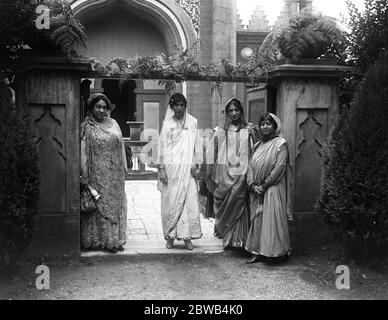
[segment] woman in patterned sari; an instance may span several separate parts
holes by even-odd
[[[271,262],[281,262],[286,261],[290,253],[290,239],[288,225],[288,220],[292,220],[290,201],[291,200],[289,183],[291,178],[288,162],[288,146],[287,142],[281,135],[281,126],[280,119],[275,115],[271,113],[267,113],[260,118],[259,123],[262,140],[257,143],[254,148],[254,153],[251,160],[248,171],[248,180],[250,196],[251,225],[245,249],[254,255],[246,262],[251,263],[265,260]]]
[[[81,181],[97,191],[100,197],[97,203],[97,211],[90,213],[82,213],[81,218],[81,244],[83,249],[103,249],[113,253],[123,250],[123,246],[126,242],[127,202],[125,191],[125,172],[127,168],[124,145],[120,128],[115,120],[109,117],[113,106],[105,95],[98,93],[89,97],[87,116],[81,126]]]
[[[224,127],[217,127],[213,137],[209,143],[206,154],[206,174],[205,178],[207,188],[213,197],[213,209],[215,216],[215,222],[216,232],[222,237],[224,250],[229,247],[244,248],[249,230],[248,195],[246,177],[251,149],[256,139],[257,134],[254,126],[246,122],[244,118],[244,112],[240,100],[236,98],[232,98],[227,103],[225,107],[225,123]]]

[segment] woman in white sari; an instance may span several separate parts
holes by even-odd
[[[169,250],[173,247],[175,239],[180,240],[184,240],[185,246],[189,251],[193,249],[192,239],[198,239],[202,237],[200,221],[200,217],[198,185],[194,177],[200,176],[200,168],[196,164],[195,149],[197,134],[197,120],[186,112],[187,104],[186,98],[181,93],[176,93],[170,98],[169,105],[163,125],[158,143],[159,167],[159,183],[158,187],[161,192],[161,209],[163,233],[166,240],[166,246]]]
[[[125,172],[127,168],[124,145],[120,128],[115,120],[109,117],[113,106],[105,95],[98,93],[92,95],[89,99],[87,116],[81,126],[81,182],[88,185],[99,193],[100,197],[96,203],[97,211],[90,213],[82,213],[81,218],[81,245],[83,249],[103,249],[113,253],[123,250],[123,246],[126,242],[127,210],[127,200],[125,192]]]
[[[253,255],[247,263],[253,263],[265,260],[269,257],[271,262],[281,262],[286,260],[291,252],[288,224],[288,220],[292,220],[291,210],[290,183],[290,176],[288,156],[288,146],[287,142],[281,135],[281,126],[280,119],[275,115],[271,113],[267,113],[261,117],[259,123],[262,140],[255,145],[255,150],[250,163],[247,180],[249,186],[250,194],[251,225],[245,249]]]

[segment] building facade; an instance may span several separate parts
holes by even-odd
[[[142,57],[162,52],[169,55],[178,47],[185,49],[193,47],[195,43],[199,43],[198,61],[202,64],[219,63],[223,58],[233,64],[246,62],[253,49],[260,45],[270,28],[263,9],[259,6],[254,10],[248,26],[243,26],[237,12],[236,0],[70,0],[72,8],[85,27],[88,39],[88,48],[81,52],[85,56],[97,58],[104,66],[111,60],[117,57],[127,58]],[[144,122],[144,127],[159,130],[167,106],[168,96],[163,86],[159,85],[158,81],[146,80],[123,81],[103,79],[91,79],[90,92],[105,92],[116,107],[112,115],[118,122],[126,138],[130,136],[128,121]],[[189,81],[178,85],[177,89],[188,97],[188,111],[199,120],[199,128],[213,128],[222,121],[224,104],[231,96],[236,96],[244,101],[244,106],[248,105],[247,96],[248,84],[224,84],[221,98],[217,93],[212,96],[209,83]],[[282,19],[298,11],[299,1],[285,0],[285,7],[278,9]],[[251,115],[251,110],[246,110]]]

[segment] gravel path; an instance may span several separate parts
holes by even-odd
[[[19,276],[0,282],[0,298],[5,299],[170,299],[178,300],[185,299],[207,300],[222,299],[232,300],[237,299],[382,299],[388,299],[388,274],[387,269],[376,271],[362,269],[354,265],[350,265],[350,290],[337,290],[335,286],[336,275],[335,270],[339,262],[337,252],[329,248],[318,248],[296,253],[288,263],[276,266],[259,263],[251,265],[246,264],[247,253],[232,251],[210,254],[199,253],[185,254],[146,254],[82,258],[80,262],[75,264],[61,263],[47,264],[50,268],[50,289],[38,291],[35,287],[35,267],[27,264],[23,265]]]

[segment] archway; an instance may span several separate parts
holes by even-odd
[[[185,49],[196,41],[197,35],[188,17],[176,1],[171,0],[162,2],[157,0],[84,0],[76,0],[71,2],[71,6],[77,17],[82,21],[93,11],[114,7],[119,8],[131,13],[140,18],[149,21],[149,23],[154,25],[161,31],[164,41],[167,45],[167,49],[170,53],[177,44]]]

